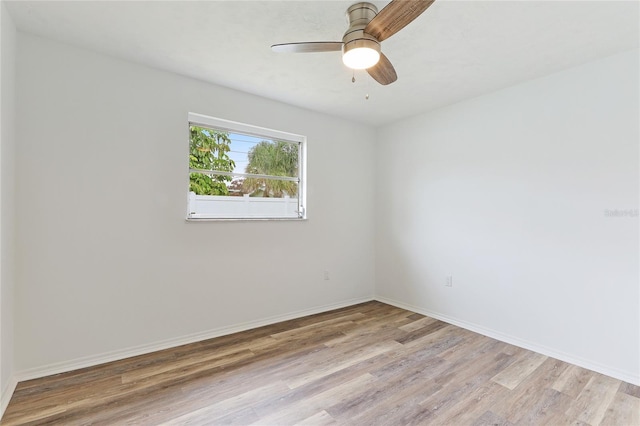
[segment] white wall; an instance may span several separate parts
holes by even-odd
[[[316,113],[19,33],[18,38],[18,75],[17,130],[18,278],[16,327],[17,369],[37,374],[53,364],[62,369],[76,359],[101,355],[203,332],[371,298],[373,294],[373,188],[373,130]],[[188,187],[187,116],[189,111],[308,136],[308,221],[299,222],[186,223],[185,219]],[[347,211],[332,208],[348,201],[354,208]],[[324,269],[329,271],[331,280],[323,280]]]
[[[639,209],[639,166],[638,50],[627,52],[384,127],[379,133],[377,167],[386,172],[377,174],[376,293],[382,299],[413,308],[468,327],[630,381],[640,382],[639,260],[638,217],[605,218],[605,209]],[[446,275],[453,275],[453,288],[444,287]],[[417,200],[407,207],[407,196]]]
[[[16,30],[13,22],[5,7],[4,2],[0,2],[0,19],[1,35],[0,58],[0,99],[1,103],[0,126],[0,390],[1,394],[0,403],[0,416],[8,403],[15,384],[13,380],[14,368],[14,324],[15,250],[15,189],[14,168],[15,148],[15,58]]]

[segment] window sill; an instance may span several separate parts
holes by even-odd
[[[309,220],[305,217],[306,218],[186,218],[185,222],[191,223],[204,222],[253,222],[257,221],[262,222],[269,221],[280,222],[284,221],[297,222],[301,222]]]

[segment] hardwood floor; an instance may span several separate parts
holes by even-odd
[[[20,383],[4,415],[1,425],[42,424],[74,425],[78,424],[211,425],[291,425],[518,425],[640,425],[640,387],[636,386],[474,333],[430,318],[378,302],[370,302],[354,306],[94,367]]]

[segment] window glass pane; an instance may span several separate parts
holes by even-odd
[[[303,177],[304,137],[203,116],[190,113],[189,170],[189,196],[188,219],[224,218],[305,218],[304,200],[305,196]]]

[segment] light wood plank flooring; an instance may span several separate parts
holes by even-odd
[[[42,424],[157,425],[418,425],[640,425],[640,387],[633,385],[471,332],[443,322],[378,302],[371,302],[85,369],[20,383],[3,418],[2,425]]]

